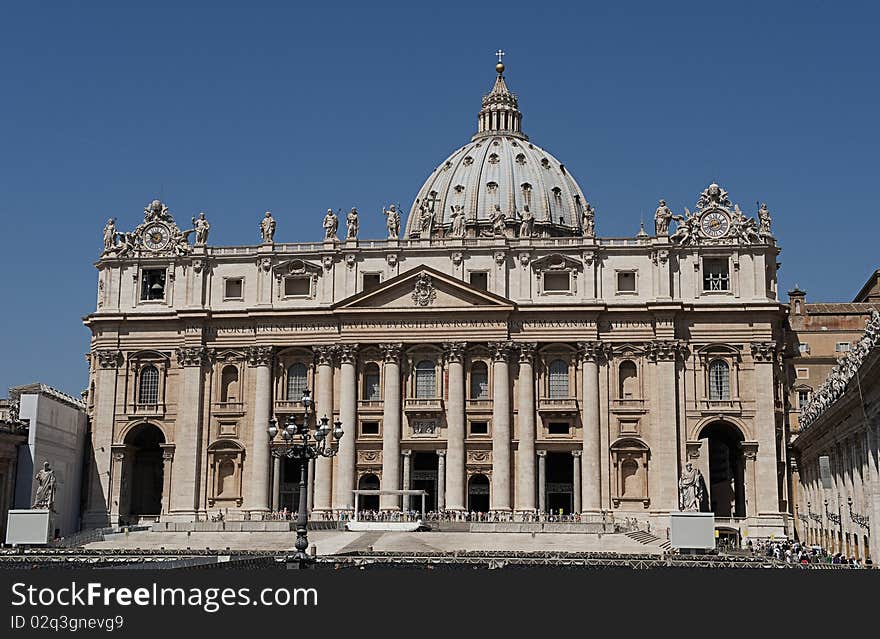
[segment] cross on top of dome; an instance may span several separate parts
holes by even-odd
[[[519,112],[517,96],[508,89],[503,74],[505,66],[502,62],[502,57],[507,54],[500,48],[496,53],[498,60],[496,67],[497,77],[491,92],[484,96],[482,102],[482,107],[478,115],[478,131],[474,138],[484,137],[501,134],[528,139],[521,131],[522,114]]]

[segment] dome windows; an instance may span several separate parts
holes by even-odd
[[[463,161],[464,166],[469,166],[473,164],[474,161],[472,156],[466,156]]]
[[[498,155],[494,153],[493,153],[489,155],[488,160],[489,163],[495,165],[493,164],[498,164],[500,160]]]
[[[548,170],[552,167],[549,161],[546,157],[541,159],[541,165],[544,169],[548,169]]]
[[[525,165],[526,161],[526,156],[522,153],[520,153],[516,155],[515,159],[516,163],[520,165],[521,166]]]

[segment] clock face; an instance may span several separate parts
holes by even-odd
[[[143,243],[148,249],[156,251],[160,250],[168,244],[170,237],[170,232],[167,226],[157,223],[149,226],[145,229],[143,237]]]
[[[704,234],[711,238],[718,238],[724,236],[729,229],[730,223],[728,217],[723,213],[719,211],[711,211],[703,216],[701,223],[701,228]]]

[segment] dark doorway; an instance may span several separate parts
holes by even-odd
[[[280,490],[280,497],[277,509],[280,511],[286,508],[291,513],[297,513],[299,508],[299,487],[301,468],[301,461],[296,459],[284,458],[282,461],[282,470]]]
[[[126,460],[126,467],[123,471],[123,482],[128,484],[127,498],[128,508],[119,513],[130,522],[136,522],[142,517],[155,517],[161,515],[164,472],[163,452],[161,446],[165,441],[163,433],[156,425],[144,424],[137,427],[126,436],[125,443],[129,451]],[[122,494],[121,498],[124,504],[127,495]]]
[[[471,476],[468,482],[468,511],[475,512],[488,512],[490,508],[490,483],[488,477],[482,474],[476,474]]]
[[[572,454],[568,452],[548,452],[546,459],[546,504],[547,512],[555,515],[572,513],[574,504],[573,495],[573,481],[574,467]]]
[[[379,495],[358,495],[358,508],[359,512],[368,511],[379,511]],[[361,476],[358,482],[358,490],[380,490],[380,482],[378,478],[375,474],[366,474]]]
[[[425,511],[437,511],[438,466],[439,460],[436,452],[413,452],[413,466],[411,480],[411,490],[424,490],[428,493],[425,498]],[[421,510],[421,496],[413,495],[409,498],[411,510]]]
[[[710,476],[707,481],[709,492],[710,509],[718,518],[746,517],[745,498],[745,467],[741,444],[743,440],[741,432],[731,424],[724,422],[716,422],[707,426],[701,431],[700,439],[708,439],[709,468]]]

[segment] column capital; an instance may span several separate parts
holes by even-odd
[[[333,345],[316,345],[312,347],[315,365],[320,366],[333,366],[335,356],[337,351],[337,347]]]
[[[766,363],[772,363],[775,361],[776,357],[777,346],[775,342],[769,341],[764,341],[760,342],[753,342],[750,344],[752,356],[755,362]]]
[[[403,343],[383,343],[379,344],[379,348],[382,353],[384,361],[387,363],[395,363],[399,364],[403,348]]]
[[[596,341],[582,341],[578,342],[578,351],[582,361],[598,363],[607,359],[610,355],[610,346],[602,341],[594,340]]]
[[[436,452],[437,456],[443,458],[441,457],[446,457],[447,452],[446,449],[437,449]]]
[[[356,364],[357,360],[357,356],[360,344],[354,343],[352,344],[342,344],[337,347],[340,361],[341,364]]]
[[[410,457],[412,453],[412,450],[408,449],[404,449],[406,450],[401,450],[401,455],[404,457]]]
[[[649,360],[656,362],[659,361],[670,361],[674,362],[685,357],[687,353],[687,348],[683,341],[679,340],[654,340],[646,344],[646,354]]]
[[[122,352],[116,349],[102,349],[94,351],[100,369],[113,369],[118,368],[122,360]]]
[[[180,347],[176,350],[176,354],[178,365],[182,367],[202,367],[208,362],[209,356],[209,350],[203,346],[196,346],[194,347]]]
[[[515,344],[519,352],[519,364],[533,364],[535,355],[537,348],[537,342],[523,342]]]
[[[459,363],[463,362],[467,347],[467,342],[444,342],[443,345],[445,360],[450,363]]]
[[[572,450],[571,452],[572,456],[576,458],[580,458],[582,455],[583,451],[581,450]]]
[[[510,355],[514,347],[513,343],[508,341],[502,341],[498,342],[489,342],[488,347],[490,351],[493,362],[507,362]]]
[[[546,457],[547,453],[547,451],[545,450],[538,450],[537,449],[536,454],[539,458],[543,458]]]
[[[750,441],[745,441],[740,443],[743,454],[746,459],[754,461],[756,459],[758,450],[758,442]]]
[[[263,366],[267,367],[271,365],[274,353],[274,346],[261,345],[257,346],[247,347],[245,351],[247,363],[251,367],[259,367]]]

